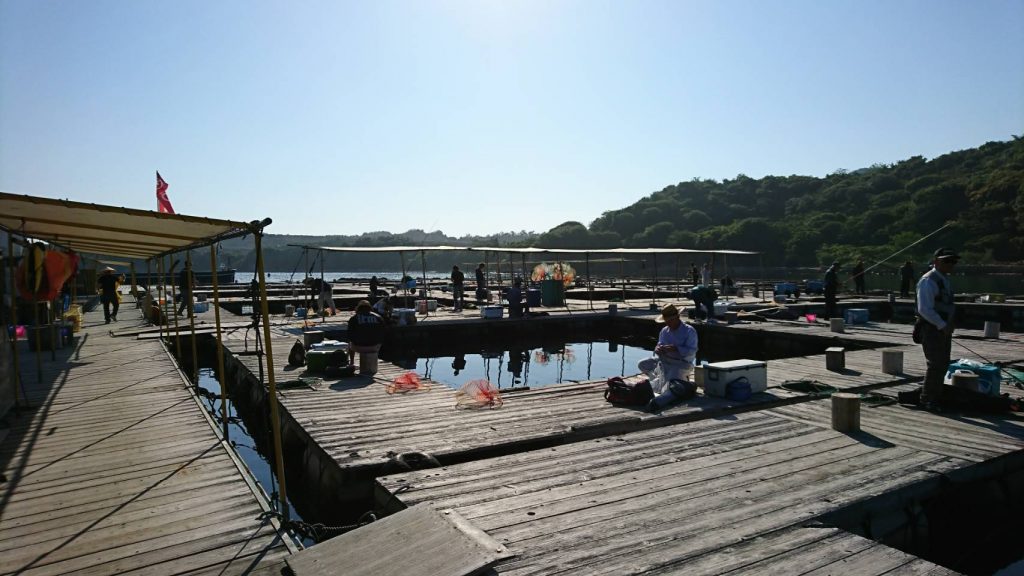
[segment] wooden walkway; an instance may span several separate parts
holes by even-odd
[[[243,574],[253,567],[280,564],[295,546],[277,537],[274,526],[257,518],[268,507],[239,460],[219,439],[205,411],[191,393],[184,378],[158,340],[111,339],[109,329],[141,326],[140,315],[127,298],[120,310],[121,323],[104,325],[101,308],[86,314],[83,328],[72,346],[42,356],[41,384],[37,378],[35,356],[20,342],[23,379],[31,408],[12,418],[10,432],[0,445],[0,469],[5,479],[0,485],[0,574]]]
[[[911,500],[914,492],[978,461],[1024,448],[1024,423],[1016,421],[994,427],[891,406],[868,409],[862,433],[847,435],[832,431],[827,423],[828,401],[820,400],[775,409],[683,424],[434,469],[381,478],[379,482],[405,504],[454,509],[509,548],[516,557],[497,566],[500,574],[837,574],[947,574],[951,571],[833,527],[815,527],[815,518],[886,493],[897,502]],[[929,438],[945,438],[949,434],[965,435],[951,447]]]
[[[385,385],[407,370],[382,362],[377,375],[325,380],[314,387],[286,387],[278,393],[286,413],[340,469],[358,477],[374,474],[389,505],[425,505],[453,509],[508,547],[515,557],[498,564],[499,574],[771,574],[949,574],[953,572],[855,534],[818,524],[816,520],[885,495],[891,504],[925,495],[943,478],[984,475],[992,462],[1018,461],[1024,452],[1024,422],[1017,416],[936,415],[897,405],[862,407],[862,433],[847,435],[831,431],[829,400],[781,387],[790,380],[813,380],[841,390],[893,394],[919,385],[926,369],[922,352],[910,339],[910,327],[893,324],[850,325],[844,334],[833,334],[825,323],[770,321],[705,327],[715,331],[759,331],[762,338],[813,338],[847,348],[845,370],[827,371],[823,354],[768,361],[769,390],[744,403],[702,396],[654,414],[604,403],[602,380],[505,393],[501,409],[457,410],[453,390],[428,379],[429,391],[388,395]],[[1010,365],[1024,364],[1024,337],[1005,331],[999,340],[985,340],[980,331],[959,330],[952,356]],[[301,368],[288,368],[285,357],[302,323],[279,319],[273,330],[276,377],[279,384],[309,375]],[[387,465],[403,452],[423,452],[437,457],[445,467],[389,476]],[[257,356],[238,354],[246,345],[240,330],[225,341],[230,355],[255,375]],[[882,373],[881,349],[903,350],[904,368],[898,375]],[[488,322],[444,311],[429,317],[428,322]],[[653,312],[633,311],[635,318],[653,318]]]

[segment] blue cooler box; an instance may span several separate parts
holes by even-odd
[[[1000,396],[1000,370],[997,366],[989,365],[984,365],[980,366],[955,362],[951,362],[947,371],[947,377],[951,377],[954,372],[959,369],[973,372],[978,375],[978,392],[992,396]]]
[[[796,293],[797,287],[795,283],[782,282],[774,285],[774,294],[781,294],[792,295]]]
[[[869,320],[869,311],[866,309],[846,309],[844,315],[845,324],[866,324]]]

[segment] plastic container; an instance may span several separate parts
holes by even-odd
[[[844,315],[844,319],[846,323],[851,325],[856,324],[864,324],[868,322],[870,317],[868,309],[851,309],[853,308],[845,310]]]
[[[504,309],[502,306],[481,306],[480,309],[480,317],[487,319],[499,319],[503,317],[503,313]]]
[[[544,280],[540,282],[541,299],[542,305],[546,307],[555,306],[560,306],[564,305],[564,286],[561,280]]]
[[[970,364],[958,362],[954,362],[949,365],[947,372],[947,378],[951,379],[954,373],[958,370],[971,371],[978,375],[978,392],[992,396],[1000,396],[1000,370],[997,366],[985,364],[985,365]]]
[[[295,317],[300,318],[305,318],[307,314],[307,309],[303,307],[299,307],[294,310]]]
[[[727,397],[727,387],[729,383],[741,377],[745,377],[749,383],[751,393],[764,391],[767,387],[767,362],[742,359],[737,360],[707,364],[703,366],[702,381],[705,393],[710,396]]]
[[[528,307],[536,307],[540,306],[542,301],[542,296],[540,288],[528,288],[526,291],[526,302]]]
[[[816,314],[813,314],[809,313],[805,315],[805,318],[808,323],[815,323],[817,318]]]

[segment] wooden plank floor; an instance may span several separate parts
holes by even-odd
[[[104,325],[100,308],[87,314],[74,346],[42,355],[41,383],[37,377],[35,356],[22,341],[20,348],[25,390],[32,408],[11,419],[10,432],[0,445],[0,470],[6,480],[0,484],[0,574],[241,574],[253,567],[277,564],[291,552],[272,527],[257,518],[265,508],[228,448],[223,445],[160,342],[110,337],[110,329],[140,327],[142,318],[127,298],[120,310],[121,323]]]
[[[876,496],[901,490],[969,466],[974,461],[1024,449],[1024,428],[1019,420],[999,428],[967,422],[949,422],[944,417],[899,407],[880,407],[864,420],[864,434],[845,435],[833,431],[814,416],[829,408],[827,401],[819,400],[786,407],[676,425],[517,454],[380,478],[378,482],[404,504],[454,509],[508,547],[517,556],[498,565],[499,574],[723,574],[834,574],[951,573],[944,569],[870,541],[829,528],[806,528],[815,517]],[[966,433],[970,436],[956,447],[943,448],[926,437],[945,438],[947,433]],[[971,441],[983,446],[970,450]]]
[[[862,391],[922,380],[926,369],[921,347],[911,344],[909,329],[900,325],[869,325],[850,328],[843,337],[855,337],[904,351],[904,373],[893,375],[881,372],[881,349],[850,349],[846,354],[846,370],[827,372],[823,354],[768,361],[769,390],[744,403],[703,396],[655,414],[611,405],[603,401],[603,380],[559,385],[503,394],[504,404],[499,410],[456,410],[454,391],[439,383],[428,380],[429,391],[398,395],[386,394],[385,385],[407,370],[382,362],[377,375],[325,380],[317,389],[295,388],[280,391],[282,406],[342,468],[378,467],[402,452],[425,452],[442,459],[496,446],[565,441],[610,430],[626,430],[659,425],[659,418],[669,423],[711,417],[731,412],[769,407],[807,397],[779,387],[789,380],[813,380],[841,389]],[[979,331],[959,331],[957,336],[986,358],[1006,363],[1024,360],[1024,345],[1019,334],[1004,334],[1000,340],[983,340]],[[833,338],[827,326],[775,321],[706,327],[715,330],[759,330],[769,339],[795,331],[821,338]],[[286,354],[297,337],[288,325],[276,324],[272,333],[276,380],[281,383],[311,374],[286,365]],[[254,374],[259,373],[257,356],[237,354],[254,346],[254,335],[238,329],[226,338],[227,349]],[[433,321],[487,322],[441,316]],[[962,356],[982,360],[979,356],[969,353]]]

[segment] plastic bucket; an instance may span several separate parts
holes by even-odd
[[[806,314],[805,316],[806,320],[808,323],[812,323],[816,322],[817,317],[816,314]]]

